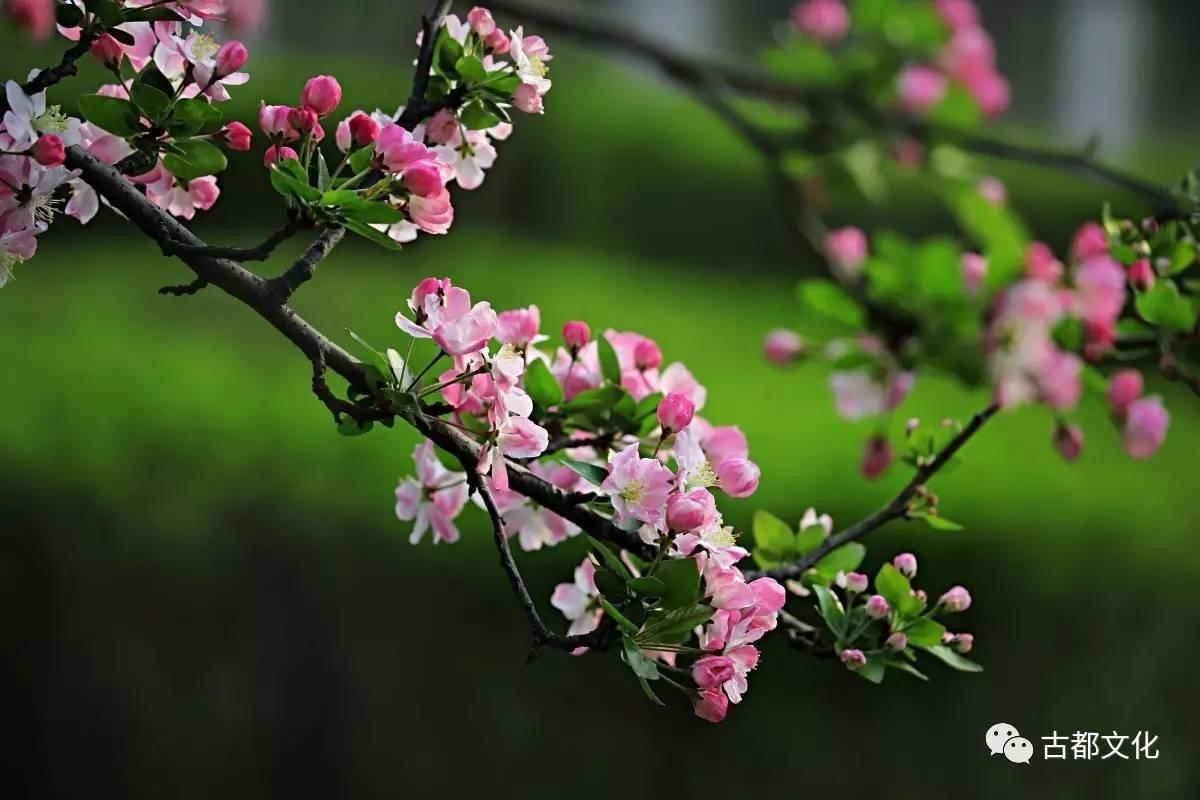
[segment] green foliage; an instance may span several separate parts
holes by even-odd
[[[564,400],[563,390],[545,362],[540,359],[533,359],[528,365],[525,375],[525,388],[533,401],[542,409],[548,409],[560,405]]]
[[[855,330],[861,329],[865,324],[865,313],[859,304],[841,287],[829,280],[808,280],[798,285],[799,299],[804,306],[825,317]]]
[[[164,166],[178,178],[182,180],[189,180],[217,174],[225,170],[227,166],[227,158],[220,148],[205,139],[186,139],[175,143],[171,153],[163,157]]]
[[[139,116],[128,100],[95,94],[81,96],[78,100],[79,112],[86,120],[118,136],[129,137],[137,135],[141,130]]]

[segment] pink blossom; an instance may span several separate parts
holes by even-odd
[[[108,33],[104,33],[94,40],[90,48],[91,55],[100,63],[110,68],[119,66],[124,57],[125,51],[124,46]]]
[[[1130,456],[1140,460],[1149,458],[1157,452],[1164,442],[1170,422],[1170,416],[1159,397],[1154,396],[1138,399],[1128,409],[1124,434],[1125,449]]]
[[[836,407],[840,416],[849,421],[854,421],[882,414],[899,406],[910,392],[915,379],[911,373],[899,373],[884,382],[873,370],[861,369],[856,371],[831,373],[830,383],[835,395]]]
[[[794,331],[783,329],[775,329],[768,332],[764,342],[764,353],[767,359],[773,363],[781,365],[789,364],[799,359],[805,353],[805,343],[802,337]]]
[[[979,23],[979,17],[977,8],[972,0],[936,0],[936,8],[943,21],[953,31],[976,27]]]
[[[1130,284],[1139,292],[1145,292],[1154,287],[1157,277],[1149,259],[1140,259],[1130,266],[1128,272],[1128,279]]]
[[[942,595],[939,601],[939,606],[948,613],[958,613],[966,610],[971,606],[972,599],[968,591],[963,586],[955,586]]]
[[[322,75],[309,79],[306,83],[301,96],[301,101],[303,105],[311,109],[321,116],[325,116],[333,112],[342,100],[342,88],[336,79],[331,76]]]
[[[665,521],[666,503],[674,478],[673,474],[656,459],[640,458],[638,445],[634,444],[609,457],[609,474],[600,487],[601,492],[611,497],[618,522],[622,524],[634,520],[660,527]]]
[[[681,394],[673,393],[666,396],[660,403],[657,410],[657,417],[665,433],[680,431],[688,427],[692,420],[695,412],[695,406],[689,398]]]
[[[267,105],[263,102],[260,106],[258,118],[260,129],[268,136],[277,137],[287,140],[299,139],[299,133],[290,125],[289,116],[292,109],[288,106],[276,105]]]
[[[988,33],[978,26],[970,26],[955,31],[946,47],[939,57],[939,64],[958,81],[969,87],[972,83],[980,80],[982,76],[995,72],[995,47],[992,39]]]
[[[496,323],[496,316],[489,303],[481,302],[472,306],[469,292],[459,287],[454,287],[449,279],[427,278],[417,285],[407,303],[416,320],[410,320],[401,313],[397,314],[395,320],[398,327],[415,338],[434,339],[450,355],[461,356],[480,350],[492,336]]]
[[[459,187],[469,191],[479,188],[484,181],[486,171],[494,165],[497,155],[497,151],[485,131],[469,130],[464,133],[457,129],[454,138],[446,144],[435,148],[438,158],[447,165]]]
[[[998,207],[1004,206],[1007,200],[1007,189],[1004,183],[1000,180],[994,177],[985,177],[978,183],[977,190],[982,197],[990,203]]]
[[[496,428],[495,442],[484,446],[476,470],[481,474],[490,474],[493,485],[502,490],[508,490],[509,486],[506,458],[533,458],[541,455],[548,447],[549,435],[545,429],[523,416],[508,416]]]
[[[591,338],[591,332],[587,323],[580,321],[569,321],[564,325],[562,333],[564,340],[568,347],[574,350],[578,350],[588,343]]]
[[[436,160],[433,152],[422,143],[416,140],[410,131],[396,124],[388,124],[381,129],[376,140],[376,157],[384,168],[391,172],[400,173],[419,162]]]
[[[264,165],[269,167],[277,163],[281,160],[299,160],[299,155],[293,148],[283,145],[271,145],[264,154]]]
[[[1005,77],[994,70],[987,70],[971,73],[965,81],[966,87],[979,105],[985,116],[993,118],[1001,115],[1007,111],[1011,104],[1011,86]]]
[[[1074,408],[1078,403],[1082,393],[1082,362],[1075,354],[1053,351],[1042,363],[1038,377],[1042,397],[1046,404],[1057,410],[1068,410]]]
[[[889,440],[883,436],[876,436],[869,439],[865,447],[860,470],[863,477],[868,480],[875,480],[886,474],[894,459],[893,449]]]
[[[747,459],[749,451],[747,439],[739,427],[735,426],[714,427],[703,438],[702,447],[709,460],[713,463],[719,463],[727,459],[736,458]]]
[[[665,395],[675,393],[684,395],[693,402],[696,411],[700,411],[704,406],[707,398],[707,389],[695,379],[692,374],[683,364],[676,362],[668,366],[662,373],[658,381],[657,389]]]
[[[376,142],[381,131],[381,125],[369,115],[359,111],[350,116],[347,123],[348,131],[355,145],[359,147],[365,147]]]
[[[865,666],[867,660],[865,655],[860,649],[844,649],[839,655],[841,661],[849,670],[859,670]]]
[[[525,36],[521,27],[511,32],[509,54],[516,69],[516,73],[523,83],[533,84],[542,95],[551,89],[551,82],[546,76],[548,72],[547,62],[552,60],[547,43],[539,36]]]
[[[729,458],[720,462],[716,469],[720,488],[727,494],[735,498],[745,498],[754,494],[758,488],[761,472],[757,465],[745,458]]]
[[[1074,462],[1080,457],[1084,444],[1084,432],[1078,425],[1060,424],[1055,429],[1053,440],[1054,446],[1065,461]]]
[[[1078,262],[1086,261],[1092,258],[1109,254],[1109,240],[1105,229],[1096,222],[1088,222],[1079,229],[1074,236],[1071,249],[1073,259]]]
[[[1064,270],[1062,263],[1058,260],[1049,246],[1041,242],[1034,241],[1030,244],[1026,258],[1026,270],[1030,278],[1049,284],[1056,284],[1061,280]]]
[[[971,633],[954,634],[950,645],[960,654],[967,654],[973,649],[974,637]]]
[[[601,386],[602,381],[597,344],[593,341],[576,350],[558,349],[551,367],[552,372],[563,388],[565,399],[569,401],[583,391]]]
[[[906,577],[911,579],[916,576],[918,568],[917,560],[914,554],[910,553],[903,553],[898,555],[894,558],[892,563],[894,567]]]
[[[561,583],[557,585],[551,598],[551,605],[560,611],[571,623],[568,629],[568,635],[578,636],[590,633],[598,627],[603,613],[594,602],[599,593],[594,581],[595,564],[586,556],[580,566],[575,569],[573,583]],[[586,651],[583,647],[572,652],[577,655]]]
[[[460,534],[453,522],[466,504],[468,493],[465,474],[452,472],[446,469],[435,455],[432,442],[426,440],[417,446],[412,454],[418,477],[402,480],[395,492],[397,517],[403,521],[416,521],[409,543],[418,544],[426,530],[432,527],[434,544],[441,541],[452,543],[458,540]]]
[[[853,572],[844,575],[842,582],[846,591],[855,594],[861,594],[867,590],[869,580],[867,575],[861,573]]]
[[[232,40],[224,43],[219,49],[215,57],[215,75],[219,77],[227,76],[240,70],[248,60],[249,54],[247,49],[241,41]]]
[[[826,257],[839,275],[846,279],[855,280],[861,275],[863,264],[869,256],[869,245],[866,234],[860,229],[853,226],[830,231],[826,236],[824,245]]]
[[[891,610],[890,603],[882,596],[877,594],[868,598],[865,607],[865,613],[869,618],[878,620],[887,616]]]
[[[65,162],[65,148],[62,138],[54,134],[45,134],[38,139],[32,150],[32,157],[41,165],[47,167],[59,167]]]
[[[177,183],[173,175],[164,168],[160,168],[157,180],[146,185],[147,198],[173,215],[185,219],[192,219],[196,212],[210,209],[218,199],[220,192],[215,176],[207,176],[190,180],[185,185]]]
[[[981,289],[988,271],[988,261],[981,254],[968,252],[963,255],[962,265],[965,288],[968,294],[977,294]]]
[[[484,39],[484,45],[496,55],[503,55],[509,52],[511,47],[511,43],[509,38],[501,29],[497,28]]]
[[[226,125],[221,132],[221,136],[231,150],[238,151],[247,151],[251,148],[252,138],[252,133],[248,127],[239,121],[233,121]]]
[[[454,210],[449,192],[443,187],[441,191],[433,195],[426,197],[415,195],[410,196],[407,209],[408,214],[413,224],[426,233],[440,235],[447,233],[454,220]]]
[[[523,348],[538,338],[540,326],[540,311],[536,305],[532,305],[525,309],[518,309],[501,312],[498,317],[497,331],[496,338],[503,343],[510,344]]]
[[[794,25],[801,33],[823,42],[834,42],[843,39],[850,28],[850,15],[844,4],[839,0],[804,0],[793,9],[792,18]]]
[[[647,338],[642,338],[633,349],[634,366],[640,371],[645,371],[651,369],[658,369],[663,364],[663,353],[656,342]]]
[[[1125,302],[1125,290],[1126,282],[1124,270],[1116,260],[1106,255],[1100,255],[1087,258],[1076,270],[1075,279],[1080,316],[1086,321],[1101,323],[1113,323],[1120,315]]]
[[[894,651],[902,651],[906,649],[908,645],[908,639],[905,633],[899,632],[894,632],[888,636],[884,643],[886,647]]]
[[[703,690],[718,688],[735,677],[736,667],[732,658],[720,655],[711,655],[700,658],[693,664],[692,675],[697,687]]]
[[[729,701],[725,694],[718,689],[708,689],[697,693],[694,698],[694,711],[697,717],[709,722],[716,723],[722,722],[727,714]]]
[[[25,27],[36,40],[43,40],[48,39],[54,29],[55,11],[55,0],[11,0],[6,7],[1,9],[15,22]]]
[[[243,31],[255,29],[262,23],[268,11],[269,0],[227,0],[226,23],[231,29]]]
[[[677,532],[687,532],[710,526],[716,522],[718,515],[714,497],[706,489],[696,489],[686,494],[678,493],[670,495],[667,502],[666,522],[670,529]]]
[[[915,65],[906,68],[900,73],[897,86],[900,103],[905,110],[914,114],[922,114],[938,104],[945,96],[948,86],[947,78],[935,68],[922,65]]]
[[[483,7],[476,6],[469,11],[467,15],[467,22],[475,33],[482,38],[486,38],[498,28],[490,11]]]
[[[1107,391],[1107,398],[1114,414],[1120,418],[1124,418],[1135,401],[1142,396],[1144,389],[1144,380],[1142,374],[1135,369],[1125,369],[1117,372],[1111,378]]]
[[[536,86],[524,82],[516,88],[512,96],[512,102],[514,107],[523,112],[533,114],[544,114],[544,101]]]
[[[444,183],[441,170],[433,162],[423,161],[411,166],[404,171],[402,183],[412,194],[426,198],[438,195],[444,190]]]

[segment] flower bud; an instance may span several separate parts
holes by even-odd
[[[365,147],[376,142],[380,132],[380,125],[370,116],[362,112],[356,112],[348,121],[349,132],[355,145],[359,147]]]
[[[290,109],[287,117],[288,123],[292,128],[302,136],[313,133],[320,125],[317,113],[311,108],[306,106]]]
[[[473,31],[480,37],[485,39],[493,33],[497,28],[495,21],[491,13],[488,9],[482,7],[476,6],[469,11],[467,15],[467,21]]]
[[[239,121],[232,121],[222,129],[221,134],[224,140],[232,151],[247,151],[250,149],[252,140],[252,133],[248,127]]]
[[[497,55],[503,55],[509,52],[511,47],[511,43],[507,35],[500,29],[496,28],[491,34],[484,38],[484,45]]]
[[[636,368],[640,371],[651,369],[656,369],[663,364],[663,355],[657,343],[653,340],[644,338],[639,341],[634,349],[634,361]]]
[[[1151,457],[1163,444],[1170,421],[1170,416],[1159,397],[1150,397],[1137,400],[1130,406],[1127,416],[1124,436],[1126,452],[1132,457],[1139,460]]]
[[[928,598],[927,593],[922,589],[916,589],[912,591],[912,595],[918,599],[922,607],[927,606]]]
[[[884,644],[890,649],[896,651],[902,651],[906,649],[908,644],[908,640],[906,634],[899,632],[895,632],[888,636]]]
[[[301,96],[302,104],[312,109],[317,115],[322,116],[328,115],[340,104],[342,97],[342,89],[336,79],[331,76],[322,76],[313,77],[306,83]]]
[[[718,723],[724,720],[727,713],[729,701],[725,693],[719,689],[710,689],[698,692],[694,699],[694,711],[697,716],[709,722]]]
[[[1080,457],[1084,444],[1084,434],[1082,429],[1075,425],[1060,423],[1055,430],[1053,438],[1053,444],[1063,459],[1069,462],[1074,462]]]
[[[264,158],[264,165],[269,167],[281,160],[299,160],[298,154],[293,148],[286,146],[280,146],[272,145],[266,152]]]
[[[47,167],[54,167],[61,166],[65,160],[65,147],[61,138],[54,134],[45,134],[39,138],[32,148],[33,158],[40,164]]]
[[[941,608],[950,613],[955,613],[967,610],[971,604],[971,597],[968,591],[962,586],[955,586],[942,595],[939,601]]]
[[[258,118],[260,128],[264,134],[289,139],[297,138],[297,133],[287,120],[292,109],[288,106],[276,105],[267,105],[263,102],[260,106]]]
[[[963,255],[962,262],[964,285],[968,294],[977,294],[981,289],[988,270],[988,261],[981,254],[968,252]]]
[[[948,80],[944,74],[930,66],[916,65],[905,68],[900,74],[897,80],[897,89],[901,106],[907,111],[914,114],[922,114],[941,102],[948,89]]]
[[[824,248],[826,257],[841,276],[855,278],[861,274],[861,267],[869,255],[869,245],[866,235],[861,229],[854,227],[848,227],[828,232],[825,239]]]
[[[972,634],[968,633],[962,633],[954,635],[951,645],[959,654],[968,654],[973,648],[973,644],[974,638]]]
[[[1064,268],[1050,247],[1044,243],[1035,241],[1029,245],[1026,256],[1026,273],[1034,280],[1053,285],[1057,284],[1062,277]]]
[[[513,106],[523,112],[533,114],[544,114],[544,103],[542,95],[538,92],[537,87],[531,84],[524,83],[517,87],[513,94],[512,99]]]
[[[866,665],[866,659],[865,655],[861,650],[855,649],[845,649],[840,654],[840,660],[849,670],[856,670],[860,669]]]
[[[1109,241],[1107,233],[1102,226],[1094,222],[1090,222],[1083,225],[1075,234],[1072,245],[1073,258],[1079,262],[1085,261],[1091,258],[1109,254]]]
[[[402,181],[405,187],[414,194],[423,197],[431,197],[442,191],[444,186],[444,182],[441,171],[437,165],[428,161],[420,161],[405,170],[403,176]]]
[[[697,687],[703,690],[718,688],[736,675],[736,666],[733,660],[727,656],[717,655],[703,657],[696,661],[692,668],[692,675]]]
[[[240,70],[248,60],[248,50],[242,42],[236,40],[232,40],[223,44],[218,51],[215,58],[216,76],[221,77],[227,76]]]
[[[804,354],[805,344],[803,338],[793,331],[784,329],[775,329],[768,333],[764,342],[764,353],[767,359],[775,364],[784,365],[794,362]]]
[[[844,38],[850,27],[850,14],[842,0],[804,0],[793,9],[792,16],[793,22],[798,31],[814,39],[824,42],[835,42]]]
[[[695,411],[694,403],[686,396],[678,393],[670,393],[659,404],[657,411],[657,417],[665,432],[663,433],[683,431],[692,421]]]
[[[885,598],[880,595],[873,595],[867,601],[865,608],[867,616],[873,619],[881,619],[885,617],[890,613],[891,607]]]
[[[564,325],[562,333],[567,347],[574,351],[579,350],[589,342],[591,338],[591,332],[587,323],[580,321],[570,321]]]
[[[1128,278],[1131,285],[1139,292],[1144,292],[1150,290],[1155,285],[1157,278],[1153,267],[1148,259],[1143,258],[1137,261],[1129,267],[1128,274]]]
[[[979,195],[993,205],[998,207],[1005,206],[1007,199],[1007,189],[1004,183],[1000,180],[994,177],[985,177],[978,183],[977,190]]]
[[[893,560],[892,565],[903,575],[911,580],[917,573],[918,566],[916,556],[911,553],[903,553],[896,556]]]
[[[90,52],[97,61],[110,68],[119,66],[124,56],[124,47],[113,37],[107,33],[102,33],[91,45]]]
[[[861,594],[867,590],[869,580],[867,575],[861,573],[853,572],[845,574],[843,579],[844,587],[849,593]]]
[[[751,496],[758,488],[760,477],[760,470],[753,462],[743,458],[730,458],[721,462],[717,468],[717,474],[720,487],[730,496],[736,498],[743,498]]]
[[[875,480],[882,476],[889,468],[893,460],[893,451],[890,443],[885,437],[877,436],[868,441],[864,453],[861,469],[861,474],[868,480]]]
[[[702,489],[686,494],[674,494],[669,497],[667,503],[667,523],[671,530],[678,532],[692,531],[702,527],[716,517],[715,501],[710,493]]]
[[[1122,419],[1126,416],[1131,405],[1142,396],[1144,389],[1144,382],[1142,374],[1134,369],[1125,369],[1114,374],[1110,380],[1107,392],[1107,398],[1114,414]]]

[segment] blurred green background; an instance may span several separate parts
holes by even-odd
[[[0,766],[16,796],[236,797],[339,796],[712,797],[752,791],[901,797],[1194,797],[1200,786],[1191,671],[1199,658],[1194,457],[1200,438],[1194,399],[1162,385],[1175,420],[1166,447],[1148,464],[1128,461],[1099,403],[1082,410],[1089,445],[1078,465],[1061,464],[1048,444],[1053,422],[1042,410],[1005,415],[968,448],[966,467],[936,482],[945,514],[969,526],[956,535],[893,524],[871,540],[868,567],[912,548],[931,594],[961,581],[976,597],[960,626],[976,633],[981,676],[935,669],[929,685],[894,676],[877,688],[829,663],[769,643],[746,700],[721,727],[699,722],[676,696],[665,710],[648,704],[615,658],[548,655],[526,667],[527,627],[498,569],[481,513],[466,511],[459,545],[412,547],[392,512],[392,487],[410,469],[414,437],[401,430],[343,439],[308,390],[309,364],[256,317],[215,290],[178,300],[154,292],[190,275],[105,213],[86,236],[62,220],[0,296],[0,642]],[[885,502],[904,481],[903,469],[876,485],[856,478],[861,445],[871,429],[838,421],[821,368],[772,369],[757,355],[765,329],[784,324],[821,337],[821,322],[801,317],[791,288],[813,269],[786,234],[756,158],[700,107],[641,69],[553,38],[555,83],[545,118],[523,119],[480,192],[457,194],[453,235],[423,239],[400,255],[347,244],[296,297],[297,310],[335,339],[350,326],[374,343],[401,343],[391,319],[419,278],[444,273],[501,309],[536,302],[551,333],[570,317],[650,335],[709,387],[708,419],[742,425],[764,474],[761,492],[727,512],[740,527],[759,506],[793,520],[812,504],[846,524]],[[357,11],[325,31],[312,3],[276,3],[274,22],[253,49],[252,83],[234,94],[238,116],[250,121],[259,98],[290,103],[308,74],[335,73],[347,88],[346,107],[391,108],[407,91],[416,3],[346,3]],[[1158,734],[1158,761],[1042,762],[1020,768],[987,756],[982,735],[997,720],[1012,723],[1040,749],[1042,735],[1085,731]],[[1058,245],[1107,198],[1132,215],[1137,203],[1065,177],[996,164],[1037,234]],[[223,182],[226,197],[195,229],[212,242],[251,243],[280,220],[254,151]],[[1056,66],[1047,52],[1016,64],[1022,43],[1078,4],[984,4],[1000,28],[1001,62],[1036,99]],[[1192,156],[1168,118],[1153,117],[1111,158],[1163,181],[1184,172]],[[884,209],[841,208],[840,217],[879,220],[913,233],[946,224],[928,200],[898,191]],[[903,415],[962,418],[987,402],[926,375]],[[584,550],[578,541],[520,559],[538,599],[567,577]],[[788,4],[763,2],[721,41],[730,52],[749,53]],[[1035,103],[1021,107],[1007,133],[1036,141],[1062,141],[1064,128]],[[52,56],[3,32],[0,74],[14,75]],[[649,26],[684,4],[606,4]],[[1083,6],[1084,17],[1149,6],[1157,25],[1175,6],[1114,1]],[[279,270],[303,243],[292,243],[262,270]],[[734,4],[698,3],[726,20]],[[90,66],[74,87],[99,81]]]

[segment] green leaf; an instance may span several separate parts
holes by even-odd
[[[471,83],[481,83],[487,79],[488,74],[484,67],[482,62],[476,56],[464,56],[457,61],[455,65],[455,70],[462,79]]]
[[[121,4],[113,0],[85,0],[85,7],[92,13],[96,15],[105,26],[111,28],[122,24],[125,20],[125,11]]]
[[[171,99],[167,94],[152,86],[144,83],[140,83],[131,90],[132,98],[140,109],[150,117],[157,119],[170,107]]]
[[[899,608],[911,594],[911,585],[909,579],[891,564],[884,564],[876,576],[874,583],[875,591],[886,599],[893,608]]]
[[[1195,263],[1198,255],[1196,242],[1189,239],[1181,239],[1175,245],[1171,253],[1170,259],[1171,263],[1168,275],[1175,275],[1186,270]]]
[[[398,251],[403,249],[401,244],[390,238],[387,234],[376,229],[365,223],[360,222],[356,220],[346,220],[344,223],[345,227],[352,232],[377,244],[388,249]]]
[[[637,680],[646,697],[657,705],[665,707],[665,703],[658,697],[648,683],[647,679],[638,676]]]
[[[366,224],[379,224],[392,225],[405,219],[405,213],[383,202],[367,200],[360,197],[355,197],[351,199],[344,199],[335,205],[346,220],[352,220]]]
[[[814,40],[796,38],[785,45],[768,49],[761,54],[762,63],[771,72],[780,78],[810,87],[830,87],[838,84],[843,76],[836,57]]]
[[[753,516],[752,529],[755,546],[753,550],[756,562],[764,568],[770,568],[789,560],[797,554],[796,535],[788,524],[765,510],[756,510]]]
[[[284,159],[271,166],[271,182],[276,191],[286,196],[293,196],[308,202],[319,202],[324,194],[309,184],[308,176],[299,161],[292,159]]]
[[[533,359],[527,368],[525,376],[525,389],[535,403],[543,409],[548,409],[559,405],[563,402],[564,396],[562,388],[544,361],[540,359]]]
[[[594,574],[594,581],[599,592],[608,599],[622,602],[627,598],[628,594],[625,581],[610,570],[603,567],[596,567]]]
[[[815,564],[814,569],[822,576],[832,580],[839,572],[847,573],[852,572],[860,566],[866,554],[865,546],[857,542],[851,542],[827,554]]]
[[[353,152],[350,157],[349,162],[352,174],[356,174],[362,172],[369,166],[375,154],[375,145],[371,144]]]
[[[81,96],[78,100],[78,108],[81,115],[88,121],[119,137],[132,137],[140,132],[139,117],[129,101],[119,98],[92,94]]]
[[[983,117],[979,104],[965,87],[953,83],[948,89],[940,102],[929,111],[929,119],[935,124],[956,129],[969,129],[977,127]]]
[[[209,141],[201,139],[187,139],[174,143],[184,154],[167,154],[163,160],[164,166],[178,178],[185,180],[191,180],[220,173],[226,169],[228,163],[225,155],[220,148]]]
[[[339,433],[345,436],[359,436],[367,433],[373,428],[374,422],[369,420],[360,426],[358,422],[348,415],[343,415],[338,422],[337,429]]]
[[[695,628],[708,622],[715,613],[715,608],[707,605],[698,604],[656,613],[648,619],[646,627],[638,637],[641,643],[665,643],[682,634],[688,634]]]
[[[618,625],[631,633],[636,635],[639,629],[637,625],[631,621],[614,606],[602,595],[597,598],[601,606],[605,611]]]
[[[958,191],[951,201],[951,206],[961,226],[978,241],[988,262],[988,271],[985,281],[986,287],[995,288],[1008,285],[1022,270],[1030,237],[1023,225],[1010,209],[993,205],[973,188]]]
[[[817,597],[819,612],[836,639],[842,639],[846,633],[846,622],[845,611],[839,598],[828,587],[817,584],[811,588]]]
[[[829,280],[810,280],[800,284],[798,289],[799,299],[804,306],[832,320],[857,330],[865,326],[865,312],[857,302],[842,288]]]
[[[386,355],[373,347],[364,339],[352,330],[346,329],[348,334],[359,346],[358,354],[362,356],[365,362],[375,367],[382,376],[394,375],[391,364]],[[386,381],[390,385],[394,381]]]
[[[983,672],[983,667],[977,663],[959,654],[950,648],[943,645],[938,645],[924,648],[929,653],[935,656],[949,666],[957,670],[967,672]]]
[[[178,100],[173,110],[172,121],[168,127],[171,133],[177,138],[203,133],[213,133],[221,127],[224,116],[219,107],[204,100],[192,98]]]
[[[1175,283],[1170,280],[1160,280],[1148,291],[1139,295],[1136,300],[1136,306],[1139,313],[1146,321],[1170,330],[1181,332],[1189,332],[1196,325],[1196,312],[1189,301],[1181,295]]]
[[[827,539],[828,534],[822,525],[818,524],[804,529],[795,537],[794,546],[795,550],[798,555],[804,555],[817,549]]]
[[[75,28],[81,25],[83,17],[82,13],[76,5],[69,3],[59,3],[56,7],[55,11],[57,24],[65,28]]]
[[[605,468],[595,465],[570,459],[564,459],[563,463],[594,485],[599,486],[608,476],[608,472]]]
[[[911,675],[923,681],[928,681],[929,679],[925,674],[911,664],[902,660],[886,660],[886,666],[891,669],[895,669]]]
[[[444,27],[439,30],[438,37],[435,47],[436,51],[433,63],[436,72],[445,77],[452,79],[457,78],[456,63],[462,58],[464,53],[462,45],[449,35],[448,30]]]
[[[629,588],[637,594],[653,597],[661,597],[664,593],[666,589],[666,585],[658,578],[651,576],[644,576],[631,579],[628,583]]]
[[[622,561],[602,542],[589,535],[587,538],[590,545],[600,558],[604,565],[615,573],[627,582],[633,578],[632,574]]]
[[[469,130],[484,130],[494,127],[500,123],[502,119],[486,107],[482,102],[477,100],[466,104],[460,111],[459,117],[462,124]]]
[[[698,599],[700,587],[700,575],[695,561],[691,558],[668,559],[660,563],[652,575],[663,583],[665,589],[661,595],[661,606],[669,610],[693,606]]]
[[[612,345],[606,336],[602,335],[596,338],[598,347],[599,359],[604,379],[617,386],[621,385],[621,371],[618,357]]]
[[[945,627],[934,620],[927,617],[922,617],[915,620],[903,629],[911,646],[930,647],[941,644],[942,638],[946,631]]]
[[[644,655],[633,640],[627,637],[624,640],[624,655],[626,663],[637,676],[649,680],[657,680],[659,676],[656,662]]]
[[[931,514],[925,514],[921,517],[929,527],[935,530],[944,531],[959,531],[964,530],[964,526],[960,524],[947,519],[939,515]]]
[[[332,181],[327,162],[322,151],[318,149],[316,155],[318,170],[318,188],[323,191],[328,189]]]
[[[886,673],[886,667],[883,661],[876,656],[868,657],[867,663],[861,668],[855,671],[855,674],[877,685],[882,683]]]

